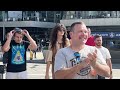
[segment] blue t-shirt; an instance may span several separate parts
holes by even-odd
[[[11,41],[10,46],[10,50],[8,52],[8,61],[7,68],[7,72],[19,72],[27,70],[26,69],[26,51],[29,45],[29,43],[24,41],[23,41],[20,43],[16,43],[15,41]]]

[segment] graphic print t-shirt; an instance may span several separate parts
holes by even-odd
[[[8,61],[7,72],[19,72],[27,70],[26,69],[26,51],[28,47],[29,43],[24,41],[21,43],[20,44],[15,42],[16,41],[11,41],[10,48],[10,50],[8,52],[8,58],[9,56]]]
[[[106,63],[102,55],[98,49],[96,47],[85,45],[85,47],[79,51],[80,56],[80,60],[77,60],[74,55],[75,51],[74,51],[69,47],[63,48],[58,51],[55,57],[55,61],[54,72],[57,72],[55,71],[60,70],[64,68],[69,68],[74,66],[80,63],[88,57],[86,56],[90,53],[93,53],[96,49],[97,51],[97,59],[96,59],[98,63],[105,64],[106,64]],[[91,73],[90,73],[92,68],[94,68],[90,65],[87,65],[87,66],[83,68],[78,72],[74,75],[73,79],[96,79],[96,77],[91,75]]]

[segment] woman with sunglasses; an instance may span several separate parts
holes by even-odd
[[[56,52],[60,49],[70,45],[69,40],[67,37],[67,31],[64,25],[62,24],[57,24],[53,29],[51,33],[50,39],[49,50],[47,55],[45,59],[46,63],[47,63],[46,66],[46,72],[45,79],[49,79],[49,74],[50,64],[52,64],[52,78],[54,79],[55,78],[54,75],[54,63]]]

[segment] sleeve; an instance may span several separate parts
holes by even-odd
[[[106,48],[106,55],[107,59],[110,59],[111,57],[109,50]]]
[[[30,44],[30,43],[25,41],[25,47],[26,51],[27,49]]]
[[[95,48],[97,51],[97,62],[101,63],[102,64],[106,64],[106,62],[103,57],[103,56],[100,51],[96,48]]]
[[[57,53],[55,57],[54,69],[54,73],[55,72],[62,69],[67,67],[67,66],[64,54],[63,53],[61,48]]]

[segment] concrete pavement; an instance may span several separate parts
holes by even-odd
[[[28,79],[45,79],[45,74],[46,66],[42,52],[37,52],[36,57],[37,55],[37,58],[33,58],[33,60],[29,60],[29,52],[27,52],[27,65]],[[113,79],[120,79],[120,64],[113,64]],[[50,70],[50,80],[51,78],[51,68]],[[4,80],[5,78],[5,73],[4,75]],[[1,62],[0,62],[1,65],[3,63]]]
[[[33,62],[29,63],[28,61],[27,65],[28,79],[45,79],[45,71],[46,65],[47,64],[38,62],[36,63],[31,63]],[[120,79],[120,64],[113,64],[113,79]],[[50,80],[51,78],[51,69],[50,71]],[[5,79],[5,74],[4,77]],[[42,62],[42,61],[41,60],[41,62]]]

